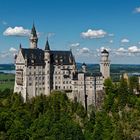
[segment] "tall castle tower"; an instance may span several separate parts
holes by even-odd
[[[101,53],[101,57],[100,66],[100,71],[102,74],[105,80],[106,79],[110,77],[110,66],[109,53],[105,48]]]
[[[50,80],[51,80],[50,77],[50,62],[51,64],[50,59],[50,48],[49,44],[48,39],[47,39],[45,47],[44,54],[45,68],[45,95],[49,95],[51,90],[50,87],[51,86],[50,83],[51,85]]]
[[[32,30],[31,30],[30,43],[30,48],[34,49],[37,48],[38,39],[36,31],[34,24],[33,25]]]

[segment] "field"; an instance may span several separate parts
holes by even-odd
[[[14,74],[10,74],[0,73],[0,90],[4,90],[4,89],[8,88],[13,90],[14,85],[15,75]]]

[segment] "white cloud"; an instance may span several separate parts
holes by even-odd
[[[69,47],[79,47],[80,45],[80,43],[74,43],[69,45],[71,46]]]
[[[127,50],[122,47],[116,50],[118,52],[127,52]]]
[[[118,49],[114,49],[113,54],[118,55],[131,57],[129,56],[139,56],[140,54],[140,48],[139,48],[136,46],[131,46],[127,48],[126,49],[122,47]]]
[[[17,52],[17,49],[16,49],[12,47],[8,50],[11,52]]]
[[[83,47],[85,48],[80,49],[80,53],[84,54],[83,53],[85,54],[86,52],[86,54],[90,52],[89,48]]]
[[[121,40],[121,43],[126,43],[131,42],[126,38],[125,38]]]
[[[81,35],[83,38],[87,38],[91,39],[96,38],[101,38],[106,37],[104,36],[108,33],[106,32],[105,31],[101,29],[97,30],[88,29],[86,32],[82,32]]]
[[[12,47],[10,48],[9,49],[9,50],[4,52],[0,52],[0,58],[5,59],[5,60],[9,59],[12,64],[14,61],[14,57],[16,53],[17,55],[17,49],[16,49]]]
[[[25,29],[22,27],[17,27],[11,28],[13,27],[8,27],[3,33],[3,35],[8,36],[22,36],[20,37],[25,36],[29,36],[31,31],[29,29]]]
[[[128,51],[131,53],[140,53],[140,48],[139,48],[136,46],[132,46],[128,48]]]
[[[138,8],[135,8],[134,13],[140,13],[140,7],[136,7]]]

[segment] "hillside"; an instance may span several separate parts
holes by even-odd
[[[0,94],[0,139],[5,140],[7,139],[16,140],[22,139],[27,140],[31,139],[38,140],[126,140],[138,138],[140,135],[140,97],[137,97],[133,92],[134,82],[132,85],[128,85],[126,81],[122,78],[119,84],[113,84],[111,80],[107,79],[105,83],[105,89],[106,93],[104,101],[101,108],[96,110],[91,106],[87,113],[81,104],[74,102],[70,101],[65,94],[58,91],[53,92],[50,96],[47,97],[42,95],[35,98],[25,103],[22,102],[20,95],[14,94],[9,90],[1,91]]]

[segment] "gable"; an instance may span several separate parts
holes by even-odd
[[[25,60],[22,53],[21,48],[18,54],[16,59],[16,63],[25,63]]]

